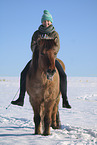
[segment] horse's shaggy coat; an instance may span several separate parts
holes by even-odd
[[[52,126],[54,128],[59,128],[59,125],[57,121],[56,120],[56,115],[58,110],[58,106],[60,98],[60,80],[58,72],[55,66],[56,45],[55,41],[51,39],[52,40],[48,40],[42,39],[38,41],[37,45],[33,54],[33,56],[30,68],[27,75],[26,88],[28,95],[29,93],[30,98],[30,102],[34,112],[35,131],[35,134],[41,134],[41,121],[43,121],[44,127],[43,135],[49,135],[50,133],[50,126]]]

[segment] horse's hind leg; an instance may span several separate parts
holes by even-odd
[[[34,112],[34,116],[35,128],[35,134],[41,134],[41,128],[40,124],[41,120],[40,113],[40,107],[39,109],[38,105],[34,107],[33,108]]]
[[[57,129],[57,124],[56,120],[57,112],[57,108],[58,107],[54,106],[52,114],[52,122],[51,126],[53,129]]]
[[[53,109],[52,116],[52,122],[51,127],[54,129],[59,129],[61,125],[61,122],[60,121],[58,107],[59,101],[58,99]]]
[[[60,118],[59,111],[57,111],[56,117],[57,129],[61,129],[61,123]]]

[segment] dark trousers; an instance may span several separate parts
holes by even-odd
[[[62,96],[62,98],[67,99],[67,76],[62,67],[58,60],[56,60],[55,63],[55,65],[58,70],[60,78],[60,89]]]
[[[25,96],[26,88],[26,76],[30,66],[31,60],[30,60],[25,67],[21,73],[20,80],[20,96],[23,97]]]
[[[62,67],[58,60],[55,60],[55,65],[58,70],[60,78],[60,88],[62,96],[62,98],[66,99],[67,101],[67,76]],[[32,60],[30,60],[25,67],[21,73],[20,82],[20,96],[23,97],[25,96],[26,88],[26,77],[31,61]]]

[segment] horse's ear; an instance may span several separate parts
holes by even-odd
[[[57,36],[54,40],[55,44],[58,45],[58,39]]]

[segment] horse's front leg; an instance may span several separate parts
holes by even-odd
[[[34,116],[35,128],[35,134],[41,134],[40,125],[40,119],[41,121],[40,116],[39,114],[35,114]]]
[[[40,113],[40,107],[37,105],[33,107],[34,112],[34,116],[35,130],[35,134],[41,134],[41,128],[40,124],[41,120]]]
[[[52,116],[51,118],[52,114],[53,104],[51,105],[45,104],[45,110],[44,123],[44,130],[43,135],[50,135],[50,128],[52,120]]]

